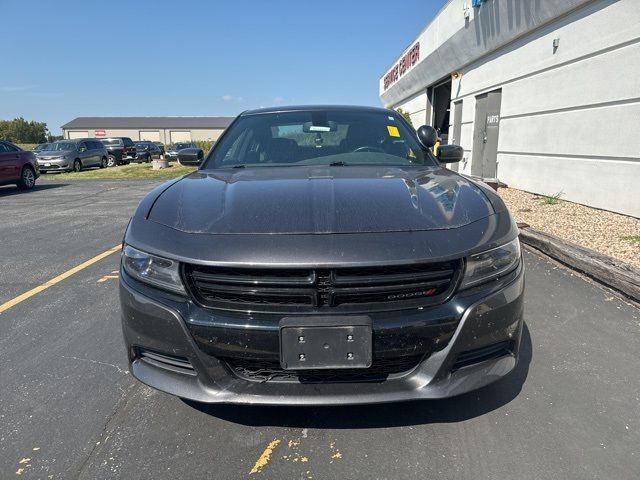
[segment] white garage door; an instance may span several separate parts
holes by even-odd
[[[184,142],[191,142],[191,132],[189,131],[171,131],[170,134],[171,143]]]
[[[158,131],[141,131],[139,132],[140,140],[143,140],[155,142],[161,141],[160,140],[160,132]]]
[[[68,131],[68,138],[70,139],[85,138],[89,137],[88,132],[89,131]]]

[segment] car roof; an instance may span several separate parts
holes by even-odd
[[[342,111],[365,112],[396,113],[391,110],[382,107],[362,106],[336,105],[298,105],[296,106],[278,106],[249,110],[245,111],[240,114],[241,116],[250,115],[272,113],[294,112],[299,111]]]
[[[84,138],[64,139],[54,141],[53,143],[64,142],[72,142],[77,143],[83,141],[97,141],[101,140],[99,138],[85,137]]]

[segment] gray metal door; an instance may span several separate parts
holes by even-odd
[[[462,112],[463,102],[461,100],[454,103],[453,130],[452,135],[449,142],[451,144],[460,145],[461,134]],[[455,171],[459,171],[459,163],[455,163],[451,165],[451,169]]]
[[[476,97],[476,108],[474,126],[473,154],[471,174],[487,179],[495,179],[497,175],[497,154],[499,134],[501,96],[501,90],[496,90]]]

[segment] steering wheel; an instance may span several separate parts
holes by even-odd
[[[385,152],[382,148],[375,146],[370,145],[366,145],[357,148],[352,151],[352,153],[365,152],[372,152],[385,153]]]

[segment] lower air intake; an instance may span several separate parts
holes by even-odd
[[[137,351],[137,356],[140,360],[153,366],[174,372],[195,376],[196,374],[195,370],[189,360],[184,357],[175,356],[139,348]]]
[[[452,370],[457,370],[464,367],[482,362],[513,354],[514,346],[513,341],[504,341],[498,343],[492,344],[488,346],[477,349],[471,350],[458,354]]]
[[[228,358],[224,359],[228,366],[235,375],[246,380],[262,382],[289,382],[312,383],[346,383],[369,382],[383,382],[391,376],[399,376],[413,370],[420,362],[424,356],[420,355],[392,358],[375,358],[371,367],[362,369],[331,369],[309,370],[283,370],[278,361],[240,359],[236,358]]]

